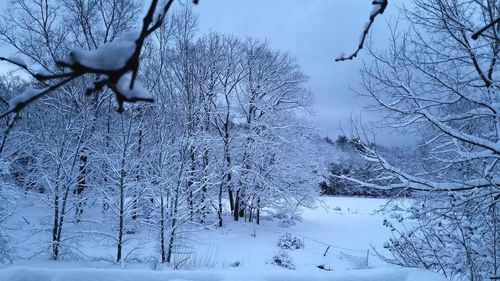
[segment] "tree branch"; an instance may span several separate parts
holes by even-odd
[[[500,17],[498,17],[490,23],[472,34],[471,38],[474,40],[477,40],[482,34],[483,33],[490,28],[492,28],[495,24],[500,23]]]
[[[377,0],[379,1],[374,1],[372,2],[373,8],[370,15],[369,20],[365,25],[365,26],[362,33],[360,41],[356,50],[348,56],[341,55],[337,58],[335,60],[336,62],[340,61],[353,60],[358,54],[361,49],[363,49],[366,38],[377,16],[383,14],[388,4],[388,0]]]

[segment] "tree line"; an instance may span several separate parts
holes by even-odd
[[[104,73],[76,78],[23,109],[13,127],[9,126],[10,116],[4,117],[8,131],[4,134],[1,157],[8,170],[2,177],[6,187],[2,191],[2,196],[43,203],[50,221],[50,249],[53,260],[72,249],[71,237],[79,232],[103,237],[116,247],[115,262],[125,259],[128,238],[147,228],[157,239],[161,262],[171,262],[180,229],[188,225],[223,226],[226,220],[245,220],[259,224],[263,210],[270,208],[285,210],[311,204],[316,188],[309,183],[315,176],[314,150],[312,145],[313,131],[301,117],[310,107],[312,95],[306,86],[307,80],[295,59],[288,54],[274,50],[265,42],[215,33],[199,34],[196,15],[186,6],[167,18],[154,34],[146,40],[140,58],[139,86],[145,88],[156,101],[150,104],[120,103],[112,89],[102,87],[80,94],[103,79]],[[111,0],[95,1],[77,0],[31,1],[15,0],[2,19],[1,40],[16,49],[32,68],[48,77],[64,70],[67,66],[52,62],[65,60],[76,42],[83,51],[118,41],[135,28],[136,16],[141,8],[140,3],[132,0]],[[8,110],[10,99],[22,92],[23,88],[40,86],[40,81],[22,79],[7,75],[1,79],[2,109]],[[99,232],[89,230],[95,224],[104,226]]]

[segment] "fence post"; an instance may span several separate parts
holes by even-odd
[[[369,257],[370,251],[369,253],[369,248],[367,249],[366,264],[366,268],[369,268]]]
[[[330,244],[325,251],[324,254],[325,257],[327,253],[330,248]]]

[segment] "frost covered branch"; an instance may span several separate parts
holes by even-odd
[[[366,38],[377,16],[383,14],[388,4],[388,0],[377,0],[372,2],[373,7],[371,12],[370,14],[369,21],[365,24],[357,49],[352,53],[348,56],[344,56],[342,53],[338,58],[335,59],[336,62],[340,61],[353,60],[358,54],[361,49],[363,49]]]

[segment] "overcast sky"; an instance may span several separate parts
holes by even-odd
[[[372,8],[371,1],[363,0],[310,0],[306,1],[294,0],[240,0],[236,1],[220,0],[201,0],[194,10],[199,13],[200,31],[215,31],[232,34],[243,37],[248,36],[268,41],[272,47],[289,52],[297,58],[305,73],[310,77],[309,86],[315,96],[314,107],[314,119],[325,134],[336,136],[342,128],[349,133],[349,117],[361,118],[367,123],[381,117],[364,109],[370,102],[367,98],[357,96],[350,88],[359,89],[360,77],[359,72],[363,58],[367,59],[366,53],[362,51],[356,60],[345,62],[334,62],[335,58],[343,52],[348,53],[356,48],[364,25],[367,21]],[[383,16],[378,18],[371,33],[372,42],[379,48],[383,48],[387,43],[388,36],[387,21],[397,16],[398,9],[392,1]],[[411,137],[398,135],[385,130],[378,134],[377,141],[387,144],[412,143]]]
[[[244,38],[248,36],[268,41],[271,47],[285,51],[296,57],[304,72],[310,77],[309,86],[315,97],[313,106],[314,120],[325,135],[335,136],[340,133],[341,126],[348,133],[350,116],[360,118],[366,123],[377,120],[381,117],[364,109],[370,102],[367,98],[357,96],[350,88],[360,89],[359,85],[360,79],[359,71],[363,60],[368,58],[366,52],[361,52],[356,60],[345,62],[334,62],[335,58],[342,52],[348,53],[356,48],[363,27],[367,20],[371,9],[371,1],[362,0],[200,0],[200,4],[195,6],[194,11],[199,14],[200,32],[214,31],[231,34]],[[383,48],[387,43],[387,25],[386,21],[397,14],[397,7],[391,2],[383,16],[378,18],[371,33],[372,42],[379,48]],[[410,137],[397,135],[386,130],[378,132],[377,141],[386,144],[400,144],[412,142]],[[0,54],[11,54],[12,50],[0,46]],[[8,0],[0,0],[1,9],[4,10]],[[0,63],[0,71],[5,71],[5,64]]]

